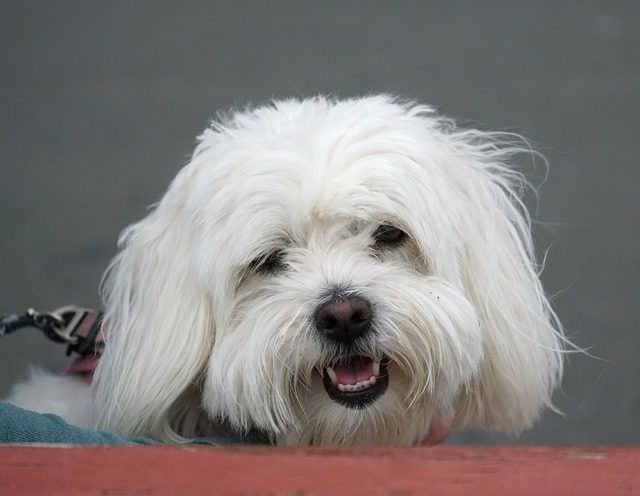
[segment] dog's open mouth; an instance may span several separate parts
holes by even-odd
[[[359,356],[354,356],[344,360],[340,360],[325,368],[321,373],[326,391],[331,399],[347,407],[354,408],[363,408],[374,402],[378,398],[384,394],[388,386],[388,376],[385,361],[375,361],[369,357]]]

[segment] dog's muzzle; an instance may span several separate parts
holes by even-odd
[[[323,379],[323,383],[330,398],[343,405],[352,408],[364,408],[373,402],[385,392],[388,386],[388,375],[385,363],[371,358],[359,355],[353,355],[335,361],[329,366],[319,371]],[[315,321],[318,332],[326,338],[344,347],[350,347],[359,339],[371,332],[371,323],[372,313],[370,303],[362,297],[356,296],[350,296],[345,298],[335,297],[324,303],[316,310]]]

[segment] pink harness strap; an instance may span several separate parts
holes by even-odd
[[[104,322],[98,322],[102,314],[87,312],[74,331],[74,336],[84,341],[82,345],[78,347],[79,356],[73,359],[64,372],[66,374],[76,374],[84,376],[88,383],[92,382],[94,373],[100,359],[104,350],[104,335],[105,327]],[[99,325],[99,330],[95,327]]]
[[[88,383],[92,382],[94,373],[99,361],[100,355],[88,357],[78,357],[71,361],[71,362],[64,371],[65,374],[76,374],[84,376]]]

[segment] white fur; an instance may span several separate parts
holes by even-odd
[[[95,417],[91,392],[86,380],[79,376],[62,376],[54,375],[39,369],[31,368],[28,381],[14,385],[11,393],[10,402],[37,412],[58,414],[65,417],[67,422],[80,427],[91,428],[95,426]]]
[[[127,228],[120,239],[121,251],[110,267],[105,281],[107,344],[92,387],[96,419],[75,420],[75,407],[55,411],[71,420],[128,436],[144,435],[170,442],[212,433],[222,423],[237,431],[262,430],[278,443],[366,443],[411,444],[425,437],[430,421],[454,411],[457,428],[478,427],[517,432],[532,425],[549,401],[562,373],[562,331],[540,284],[531,241],[529,218],[519,198],[524,181],[508,164],[515,154],[528,151],[516,145],[509,135],[457,129],[450,120],[437,116],[431,108],[382,95],[341,101],[325,98],[282,101],[223,117],[203,133],[190,163],[182,169],[157,207],[145,219]],[[373,304],[375,333],[357,343],[359,354],[390,359],[388,392],[367,408],[352,410],[330,400],[314,368],[330,365],[337,350],[317,333],[312,318],[322,294],[334,286],[363,295]],[[409,240],[394,250],[375,250],[371,236],[380,224],[393,224],[407,232]],[[43,411],[43,397],[56,398],[68,385],[41,390],[34,379],[30,396],[24,385],[11,400]],[[250,262],[274,249],[284,250],[285,269],[272,274],[255,272]]]

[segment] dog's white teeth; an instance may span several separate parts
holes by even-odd
[[[379,376],[380,372],[380,363],[379,361],[375,361],[373,364],[373,372],[374,376]]]
[[[338,384],[338,380],[336,375],[335,373],[331,367],[327,367],[325,370],[327,374],[330,378],[333,384]]]
[[[359,382],[355,384],[342,384],[338,383],[337,386],[340,391],[345,392],[351,392],[360,391],[371,387],[376,384],[377,380],[376,376],[372,375],[369,379]]]

